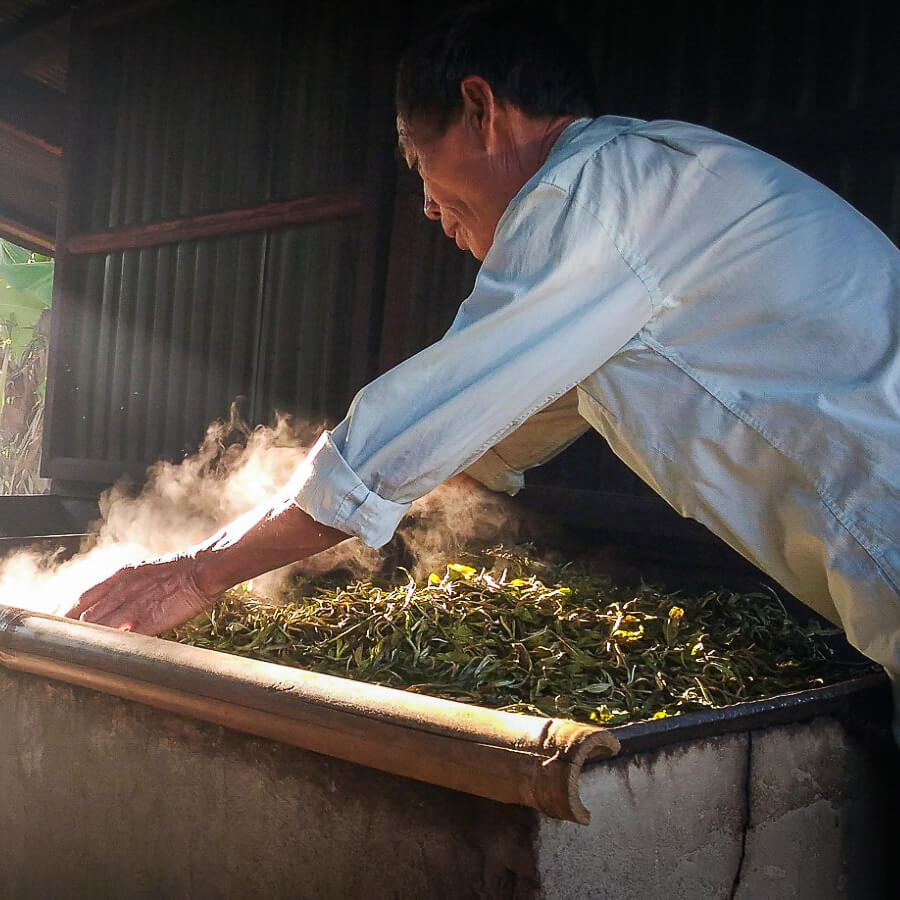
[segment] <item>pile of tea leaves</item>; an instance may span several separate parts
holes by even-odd
[[[571,567],[535,564],[526,556],[495,547],[484,566],[451,563],[419,585],[406,575],[400,584],[376,584],[365,581],[332,585],[299,583],[283,603],[275,604],[241,587],[228,592],[215,608],[167,635],[183,643],[493,708],[611,725],[733,704],[836,682],[849,676],[848,665],[834,661],[827,639],[837,632],[791,619],[775,595],[722,590],[672,593],[648,584],[618,586],[606,575]]]

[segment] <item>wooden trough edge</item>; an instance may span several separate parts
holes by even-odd
[[[498,801],[529,806],[553,818],[588,824],[591,815],[579,797],[579,776],[587,759],[617,755],[620,742],[606,729],[565,720],[508,713],[232,655],[0,605],[0,662],[7,668],[69,683],[383,771]]]

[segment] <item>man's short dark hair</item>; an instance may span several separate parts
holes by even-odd
[[[531,117],[592,116],[597,114],[591,69],[581,50],[565,32],[548,19],[547,10],[541,11],[522,3],[493,3],[474,5],[446,12],[415,37],[397,66],[395,96],[397,112],[405,121],[422,120],[441,135],[462,109],[460,82],[469,75],[481,76],[490,84],[495,97],[514,105]]]

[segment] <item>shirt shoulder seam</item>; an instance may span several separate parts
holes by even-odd
[[[647,294],[651,310],[651,321],[658,314],[659,306],[654,296],[654,290],[639,269],[651,272],[650,268],[646,262],[642,260],[633,261],[628,258],[607,225],[600,216],[586,204],[575,196],[571,188],[566,188],[553,182],[541,180],[539,183],[555,189],[565,196],[572,204],[576,205],[592,218],[603,231],[623,262],[643,286]]]

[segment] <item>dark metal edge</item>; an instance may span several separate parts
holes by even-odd
[[[806,720],[823,714],[847,712],[852,704],[856,705],[865,699],[879,703],[883,693],[885,716],[890,716],[890,690],[887,675],[883,673],[873,673],[826,686],[720,708],[612,727],[609,731],[619,740],[621,747],[619,757],[682,742],[739,731],[745,731]],[[603,761],[595,758],[585,765],[595,765]]]

